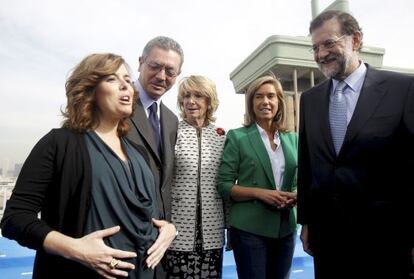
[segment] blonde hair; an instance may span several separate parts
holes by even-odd
[[[283,132],[287,132],[286,121],[286,106],[284,98],[284,94],[282,86],[280,82],[275,77],[267,75],[267,76],[260,77],[253,81],[249,86],[246,92],[247,106],[247,119],[245,120],[243,125],[246,127],[250,126],[256,122],[256,116],[253,109],[253,99],[256,93],[260,87],[266,84],[270,84],[273,85],[276,91],[276,95],[278,100],[278,110],[273,120],[276,126],[277,130]]]
[[[99,120],[97,114],[96,93],[96,89],[99,83],[107,76],[113,74],[124,64],[128,70],[130,69],[122,57],[118,55],[110,53],[104,53],[102,54],[92,54],[84,58],[74,69],[66,82],[66,88],[67,104],[65,109],[62,113],[64,117],[62,126],[72,131],[79,133],[84,133],[92,129],[98,124]],[[122,119],[119,124],[117,129],[119,137],[125,135],[128,131],[128,125],[126,119]],[[138,93],[134,92],[134,102]]]
[[[183,78],[180,82],[178,92],[177,101],[177,105],[180,111],[180,115],[184,120],[186,117],[184,107],[184,97],[187,92],[197,92],[208,99],[208,106],[206,114],[206,118],[209,123],[214,122],[216,118],[213,115],[218,108],[219,102],[217,95],[216,87],[215,83],[206,77],[199,75],[193,75]]]

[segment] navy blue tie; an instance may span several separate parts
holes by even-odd
[[[156,141],[157,146],[159,155],[161,155],[161,141],[159,125],[159,120],[157,112],[158,108],[157,103],[155,102],[153,102],[151,106],[149,108],[149,121],[153,131],[154,137]]]
[[[338,154],[342,146],[344,138],[346,133],[347,127],[347,111],[346,102],[344,94],[344,90],[347,84],[342,80],[337,86],[330,104],[329,109],[330,125],[333,142],[335,148],[336,154]]]

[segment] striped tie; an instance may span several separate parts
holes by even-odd
[[[346,133],[347,125],[347,109],[346,102],[344,94],[344,90],[347,84],[342,80],[337,86],[330,104],[329,109],[330,127],[336,154],[338,154],[340,150]]]

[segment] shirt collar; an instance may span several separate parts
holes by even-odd
[[[138,92],[139,99],[140,99],[143,106],[147,111],[150,106],[151,106],[153,102],[156,102],[158,107],[159,108],[161,101],[161,99],[155,100],[152,99],[147,93],[144,89],[142,85],[140,83],[138,79],[135,83],[135,87]],[[159,112],[159,109],[158,110]]]
[[[367,69],[365,64],[361,61],[361,62],[358,68],[353,72],[344,80],[348,87],[354,92],[360,92],[360,91],[362,87],[363,81],[365,77]],[[333,87],[333,93],[338,84],[339,84],[340,80],[332,79],[333,84],[332,89]]]
[[[262,138],[266,138],[266,139],[268,138],[267,135],[266,131],[256,123],[256,126]],[[274,140],[273,142],[278,146],[280,146],[280,138],[279,133],[276,129],[274,136]]]

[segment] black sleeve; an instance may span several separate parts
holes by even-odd
[[[10,199],[8,200],[1,223],[2,235],[10,239],[16,240],[21,245],[38,250],[43,249],[43,242],[46,236],[53,229],[44,222],[39,219],[38,215],[42,210],[45,200],[46,194],[53,180],[55,169],[56,144],[54,138],[54,131],[52,130],[39,141],[34,147],[25,162],[20,173]]]

